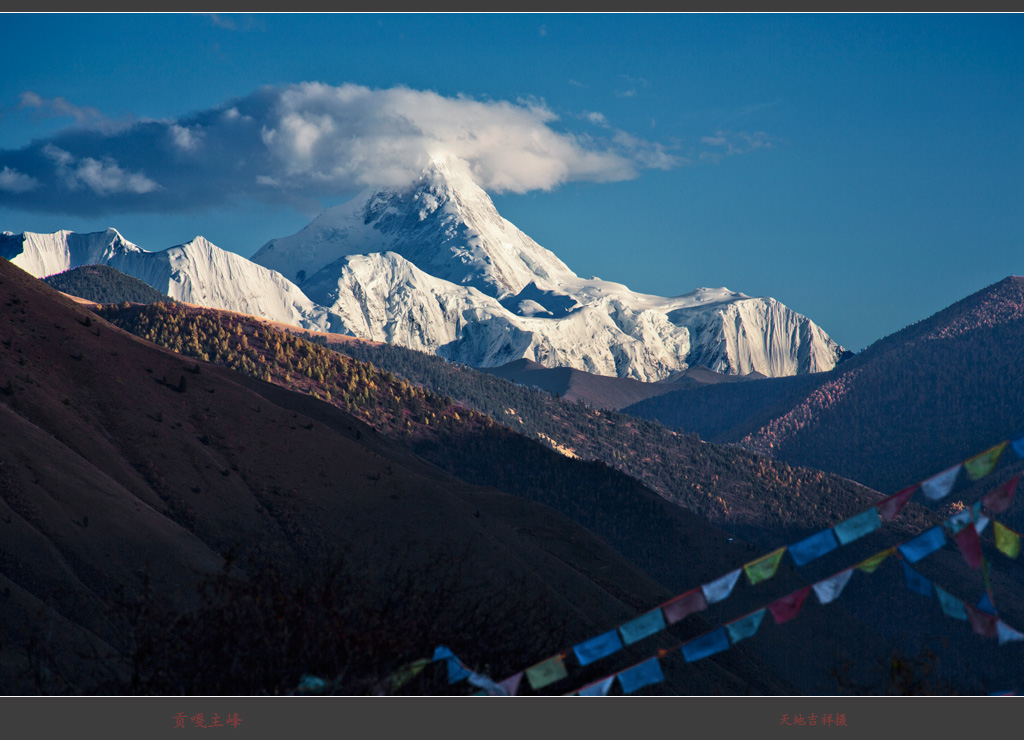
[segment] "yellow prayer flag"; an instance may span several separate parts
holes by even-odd
[[[417,675],[428,665],[432,662],[430,659],[420,659],[404,666],[397,671],[392,678],[393,688],[399,688]]]
[[[987,475],[993,470],[1008,442],[1005,441],[971,458],[964,462],[964,466],[971,480],[977,480]]]
[[[774,576],[785,551],[787,547],[783,546],[769,554],[755,560],[744,566],[744,571],[748,578],[751,585],[755,584],[768,579]]]
[[[536,690],[555,682],[567,676],[568,674],[564,664],[564,653],[561,653],[526,669],[525,674],[532,688]]]
[[[1011,558],[1015,558],[1019,555],[1021,548],[1021,535],[1017,534],[997,521],[994,524],[994,534],[996,547],[1007,556]]]
[[[873,573],[884,560],[894,551],[890,548],[880,552],[866,559],[854,567],[866,573]]]

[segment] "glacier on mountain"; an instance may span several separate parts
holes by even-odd
[[[25,233],[0,235],[0,255],[31,274],[41,278],[87,264],[105,264],[141,280],[179,301],[261,316],[271,320],[312,329],[327,331],[338,328],[325,309],[315,304],[295,285],[279,274],[231,252],[221,249],[200,236],[186,243],[157,252],[149,252],[122,237],[115,228],[100,232],[81,234],[69,231],[59,231],[51,234]]]
[[[721,373],[778,376],[830,370],[846,351],[808,319],[771,298],[752,297],[723,288],[703,288],[671,298],[635,293],[619,283],[578,276],[555,255],[500,216],[488,195],[475,184],[466,166],[456,161],[433,161],[408,188],[372,190],[326,211],[294,235],[269,241],[249,260],[215,246],[202,237],[159,252],[148,252],[122,238],[114,229],[87,235],[64,231],[51,234],[0,234],[0,255],[39,278],[90,263],[104,263],[140,279],[181,301],[256,315],[297,326],[397,344],[477,367],[494,367],[525,357],[548,367],[567,366],[597,374],[656,381],[699,364]]]
[[[754,371],[773,376],[830,370],[845,351],[810,320],[771,298],[754,298],[723,288],[703,288],[671,299],[637,293],[615,282],[581,278],[553,254],[499,215],[490,198],[458,162],[433,161],[408,189],[368,190],[348,202],[326,211],[295,235],[269,241],[251,259],[294,280],[311,299],[335,314],[353,335],[427,351],[474,366],[492,367],[524,357],[550,367],[567,366],[599,374],[655,381],[698,364],[722,373],[745,374]]]

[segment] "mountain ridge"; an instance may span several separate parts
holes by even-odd
[[[433,161],[409,187],[367,191],[324,212],[296,234],[267,242],[250,260],[217,247],[202,236],[159,252],[149,252],[123,238],[114,228],[88,235],[65,231],[0,235],[0,255],[40,278],[88,263],[104,263],[141,280],[180,301],[251,314],[312,330],[341,333],[426,351],[475,367],[495,367],[523,357],[549,367],[569,367],[595,374],[654,382],[700,365],[724,374],[781,376],[826,371],[849,354],[809,319],[770,297],[753,297],[725,288],[700,288],[668,298],[643,294],[612,281],[579,277],[555,255],[499,215],[491,199],[459,164]]]

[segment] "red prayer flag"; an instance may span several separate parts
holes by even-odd
[[[698,587],[669,601],[662,605],[662,611],[666,624],[672,624],[692,613],[704,610],[707,606],[702,588]]]
[[[919,485],[915,485],[905,488],[880,502],[877,506],[881,518],[885,521],[891,521],[900,513],[902,509],[912,496]]]
[[[994,615],[984,612],[969,604],[964,604],[970,623],[975,633],[984,637],[997,637],[998,633],[998,618]]]
[[[977,530],[974,526],[970,525],[962,528],[953,538],[960,550],[969,566],[975,569],[981,568],[982,558],[982,552]]]
[[[786,596],[781,598],[768,606],[769,611],[771,612],[776,623],[780,624],[795,617],[800,610],[804,601],[811,590],[812,586],[807,586]]]
[[[1008,508],[1012,502],[1021,474],[1012,478],[991,491],[982,498],[982,502],[989,511],[993,513],[1002,513]]]

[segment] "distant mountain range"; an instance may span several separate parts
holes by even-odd
[[[623,412],[660,421],[669,427],[698,432],[707,439],[737,444],[788,462],[837,473],[887,493],[1024,430],[1024,370],[1019,349],[1024,345],[1024,277],[1011,276],[982,290],[917,323],[876,342],[834,370],[812,376],[760,380],[749,383],[712,386],[660,395],[626,407]]]
[[[757,373],[772,377],[827,371],[848,354],[815,324],[772,298],[754,298],[723,288],[703,288],[670,299],[636,293],[618,283],[577,277],[564,263],[500,216],[488,195],[459,167],[435,160],[409,188],[366,192],[325,212],[295,235],[269,241],[249,260],[220,249],[201,237],[160,252],[143,251],[112,229],[100,233],[6,234],[0,236],[0,255],[39,278],[92,262],[107,264],[140,279],[177,300],[256,315],[295,326],[356,336],[434,353],[451,360],[478,367],[497,367],[522,358],[549,367],[569,367],[595,374],[654,382],[699,365],[729,376]]]
[[[572,368],[548,368],[530,360],[520,359],[499,367],[483,368],[486,372],[519,384],[544,390],[566,400],[581,401],[599,409],[620,409],[644,399],[684,388],[693,388],[711,384],[734,382],[757,379],[767,377],[755,371],[746,375],[727,375],[696,365],[654,383],[638,381],[631,378],[618,378],[593,374]]]

